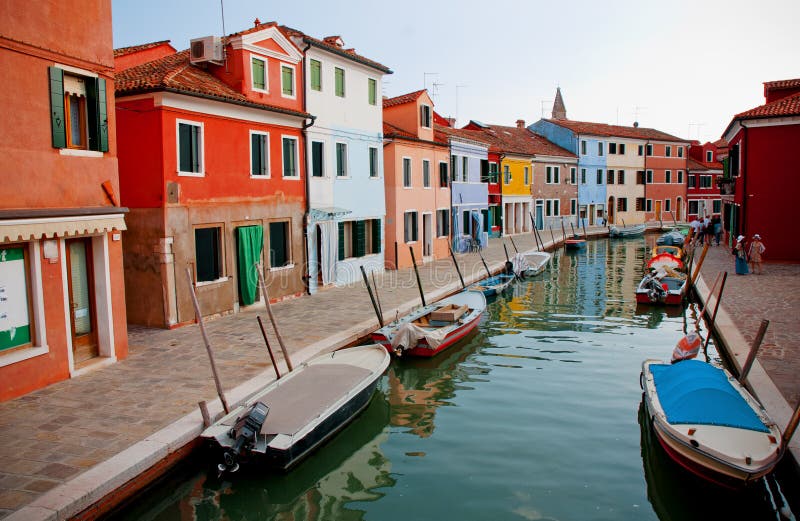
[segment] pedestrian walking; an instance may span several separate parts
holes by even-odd
[[[747,258],[747,254],[744,242],[745,237],[742,235],[738,235],[735,247],[734,245],[733,253],[735,257],[735,271],[737,275],[744,275],[749,273]]]
[[[692,230],[692,242],[697,243],[702,237],[702,222],[699,218],[690,222],[690,226]]]
[[[721,236],[722,232],[722,224],[721,219],[719,215],[715,215],[711,221],[713,227],[713,231],[716,247],[720,245]]]
[[[711,226],[711,221],[707,213],[703,220],[703,240],[704,238],[703,244],[707,243],[710,244],[711,240],[712,227]]]
[[[765,251],[765,247],[759,234],[755,234],[751,243],[750,244],[748,252],[750,261],[751,269],[754,274],[762,274],[762,255]]]

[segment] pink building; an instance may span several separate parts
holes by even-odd
[[[689,145],[689,157],[687,165],[687,210],[686,221],[692,221],[706,216],[721,215],[721,200],[717,180],[723,173],[719,148],[713,143],[708,142],[701,145],[698,141]]]
[[[448,143],[435,140],[433,125],[433,103],[425,89],[383,100],[384,134],[384,168],[386,207],[386,269],[397,269],[411,266],[411,254],[409,249],[413,247],[415,258],[421,263],[449,256],[448,246],[450,231],[450,189],[448,179],[449,152]]]

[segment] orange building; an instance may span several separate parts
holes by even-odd
[[[302,53],[275,23],[261,24],[257,19],[254,28],[221,38],[211,36],[192,40],[188,50],[177,52],[164,41],[116,50],[119,163],[122,202],[130,209],[125,246],[125,280],[127,288],[129,322],[167,328],[195,319],[186,271],[190,272],[203,315],[226,314],[261,300],[255,263],[263,265],[270,298],[275,299],[302,294],[305,289],[304,215],[307,211],[303,128],[314,122],[304,110]]]
[[[645,145],[644,169],[645,179],[645,221],[662,221],[685,220],[687,208],[687,188],[688,148],[689,142],[675,137],[673,141],[650,139]]]
[[[46,15],[24,0],[6,0],[0,4],[0,64],[6,86],[13,86],[0,122],[0,253],[0,400],[9,399],[128,356],[122,260],[121,230],[125,230],[125,208],[119,207],[111,14],[111,0],[70,0],[48,3]]]

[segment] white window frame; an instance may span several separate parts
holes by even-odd
[[[577,185],[577,167],[570,167],[570,184],[575,185]]]
[[[653,200],[651,199],[646,199],[645,204],[645,212],[652,212],[653,210]]]
[[[411,209],[404,212],[404,234],[403,238],[405,244],[415,244],[419,239],[419,227],[420,223],[419,216],[419,211],[415,209]],[[416,225],[412,231],[413,233],[409,235],[411,235],[410,240],[406,241],[406,216],[412,214],[416,214],[417,218],[412,220],[416,221]]]
[[[263,56],[250,53],[250,59],[248,63],[250,70],[250,87],[252,91],[262,93],[269,94],[269,83],[268,60],[267,58]],[[262,89],[255,87],[253,73],[253,59],[256,59],[264,63],[264,89]]]
[[[187,177],[205,177],[204,143],[205,134],[204,129],[204,123],[196,121],[181,119],[176,119],[176,124],[175,128],[176,136],[176,170],[178,176]],[[198,127],[200,128],[199,151],[199,172],[185,172],[180,170],[180,124],[185,124]]]
[[[670,212],[671,210],[671,199],[665,199],[664,202],[664,207],[663,211],[666,212]]]
[[[706,157],[706,162],[709,163],[713,162],[713,160],[714,152],[711,150],[707,150],[706,152],[705,159]]]
[[[374,176],[372,171],[369,171],[368,174],[369,179],[380,179],[380,163],[379,165],[380,160],[378,152],[378,148],[370,146],[368,149],[368,168],[372,167],[369,163],[371,161],[373,150],[375,157],[375,169]]]
[[[280,89],[282,98],[291,99],[297,99],[297,80],[296,67],[293,65],[284,63],[280,63]],[[290,95],[284,94],[283,89],[283,69],[285,68],[292,71],[292,94]]]
[[[426,104],[420,104],[420,126],[423,128],[432,128],[433,124],[433,110],[431,106]],[[422,115],[423,109],[427,109],[427,121],[428,125],[425,125],[425,121],[422,121]]]
[[[269,132],[254,130],[250,130],[248,143],[249,145],[250,173],[250,179],[267,179],[271,178],[270,157],[270,136]],[[252,135],[259,135],[265,137],[265,155],[266,173],[262,175],[254,175],[252,172]]]
[[[530,179],[530,167],[528,166],[524,166],[524,185],[526,185],[526,186],[531,184]]]
[[[20,247],[26,248],[26,253],[28,260],[29,293],[28,297],[31,314],[29,319],[32,324],[31,330],[32,342],[30,347],[14,348],[5,353],[0,352],[0,367],[11,365],[28,359],[47,354],[49,350],[47,342],[43,292],[41,250],[40,241],[34,241],[19,243]],[[66,285],[66,272],[65,264],[62,264],[62,274]],[[60,254],[64,258],[66,258],[62,247]],[[66,297],[64,303],[66,311],[68,304]],[[68,329],[70,322],[66,321]],[[59,241],[62,245],[64,241]]]
[[[322,179],[328,177],[326,155],[326,142],[323,140],[310,140],[311,145],[309,148],[309,165],[311,165],[311,168],[309,172],[307,172],[308,177],[314,179]],[[313,175],[314,166],[313,149],[313,143],[318,143],[322,144],[322,176],[318,177]]]
[[[469,181],[469,156],[464,155],[466,156],[462,156],[462,181],[466,183],[467,182]]]
[[[570,198],[570,214],[568,215],[576,215],[578,206],[577,203],[577,198]]]
[[[404,189],[413,189],[413,169],[412,158],[408,156],[403,156],[401,160],[401,167],[403,178],[403,183],[402,185]],[[408,166],[408,177],[406,180],[406,166]]]
[[[676,182],[679,184],[683,184],[684,182],[683,177],[684,179],[684,171],[682,170],[677,170],[676,173]]]
[[[665,179],[665,184],[669,184],[672,183],[672,171],[668,169],[664,171]]]
[[[349,178],[349,157],[348,146],[347,142],[339,141],[334,143],[334,179],[345,179]],[[339,175],[338,166],[339,163],[338,158],[339,145],[344,145],[344,175]]]
[[[300,180],[301,178],[300,172],[299,153],[299,140],[296,136],[286,135],[281,135],[281,156],[282,160],[281,165],[281,173],[282,179],[289,180]],[[283,143],[284,139],[292,139],[295,143],[294,149],[296,172],[296,176],[284,176],[285,167],[284,169],[285,162],[284,151]]]
[[[600,141],[598,141],[598,157],[604,156],[604,142]]]
[[[436,238],[447,237],[450,235],[450,208],[436,208],[436,223],[437,225],[436,234]],[[441,229],[443,228],[442,223],[446,223],[448,228],[448,233],[444,234],[440,234]],[[440,212],[445,212],[445,216],[444,219],[441,219]]]
[[[428,189],[432,189],[431,180],[431,167],[430,169],[431,161],[428,159],[422,159],[422,179],[423,177],[422,184],[423,188]],[[425,175],[427,170],[427,176]]]
[[[665,157],[672,157],[672,146],[670,145],[665,145]]]
[[[645,184],[653,184],[654,176],[654,171],[649,169],[645,171]]]
[[[676,146],[677,156],[679,158],[683,158],[684,154],[684,147],[682,146]]]

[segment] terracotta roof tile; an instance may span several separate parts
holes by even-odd
[[[344,49],[320,39],[315,38],[305,34],[298,30],[285,26],[280,26],[281,31],[287,35],[297,37],[314,46],[320,48],[378,70],[386,74],[390,74],[394,73],[389,68],[384,65],[372,60],[358,54],[352,49]]]
[[[728,143],[724,138],[720,138],[719,140],[713,142],[712,145],[718,148],[719,149],[725,149],[728,147]]]
[[[796,116],[800,115],[800,94],[777,100],[760,106],[738,114],[734,116],[734,120],[739,119],[749,119],[767,117]]]
[[[441,133],[434,132],[434,140],[432,141],[418,138],[417,136],[403,130],[389,123],[383,122],[383,131],[384,137],[401,139],[440,146],[448,146],[448,138]]]
[[[800,87],[800,78],[795,79],[781,80],[776,81],[764,82],[764,87],[771,90],[778,89],[795,88]]]
[[[477,131],[464,129],[458,129],[437,124],[434,124],[434,135],[436,140],[447,142],[450,136],[469,140],[489,147],[492,145],[481,131]]]
[[[663,141],[667,141],[688,142],[689,141],[652,128],[612,125],[601,123],[575,121],[571,120],[563,120],[545,119],[545,121],[570,129],[579,134],[587,134],[601,136]]]
[[[699,171],[718,170],[722,170],[723,167],[721,163],[717,162],[704,162],[698,161],[692,158],[687,158],[687,171]]]
[[[187,49],[125,70],[117,74],[115,79],[116,97],[147,92],[162,91],[169,91],[210,98],[301,117],[310,117],[306,113],[253,101],[231,88],[213,75],[189,62],[189,50]]]
[[[484,130],[478,131],[486,136],[496,150],[501,152],[528,155],[548,155],[555,156],[578,157],[571,152],[532,132],[526,128],[484,124]]]
[[[387,98],[383,100],[383,107],[386,108],[404,104],[416,101],[427,90],[423,89],[417,91],[391,98]]]
[[[152,42],[138,45],[114,49],[114,57],[124,56],[128,54],[145,50],[165,44],[170,44],[170,40],[164,40],[162,41]]]

